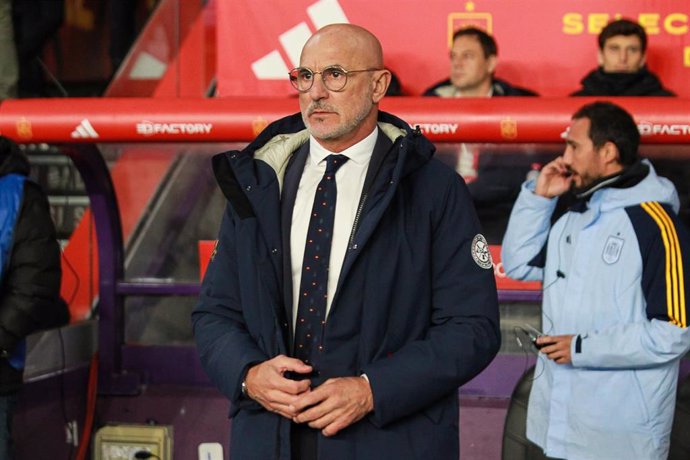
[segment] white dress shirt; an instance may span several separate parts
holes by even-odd
[[[350,158],[338,170],[336,174],[337,195],[334,220],[334,227],[329,264],[329,274],[327,288],[326,318],[328,315],[347,249],[349,240],[372,153],[378,136],[378,131],[376,127],[370,135],[358,143],[339,153]],[[317,185],[321,180],[326,168],[325,158],[333,153],[322,147],[314,138],[310,137],[310,150],[298,188],[292,216],[290,241],[293,297],[292,319],[293,329],[296,322],[305,245],[311,212]]]

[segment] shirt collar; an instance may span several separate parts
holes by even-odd
[[[362,140],[338,154],[347,156],[349,160],[358,164],[365,164],[369,162],[377,140],[378,134],[378,126],[375,126],[372,132]],[[310,136],[310,161],[314,164],[318,164],[328,156],[335,153],[326,149],[320,144],[316,140],[311,134]]]

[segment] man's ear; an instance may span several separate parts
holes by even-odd
[[[597,53],[597,59],[598,65],[599,67],[603,66],[604,60],[603,56],[603,52],[600,48]]]
[[[611,164],[618,165],[622,164],[618,147],[611,141],[607,141],[601,148],[601,153],[603,156],[604,160],[607,164]]]
[[[372,102],[376,104],[383,98],[390,84],[391,80],[391,73],[386,69],[378,71],[375,71],[372,81],[373,90],[372,95]]]
[[[488,57],[487,61],[487,65],[489,73],[489,74],[493,75],[497,66],[497,57],[496,55],[492,55]]]

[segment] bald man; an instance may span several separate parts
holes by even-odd
[[[491,259],[465,184],[457,174],[432,157],[435,147],[417,130],[412,130],[405,122],[377,108],[390,82],[379,40],[362,27],[338,23],[319,30],[305,44],[298,67],[289,72],[290,82],[299,95],[300,112],[270,124],[247,148],[214,156],[214,171],[227,202],[217,246],[204,279],[200,299],[192,315],[196,341],[205,372],[231,402],[232,433],[230,451],[231,459],[422,459],[458,459],[459,450],[457,388],[479,373],[493,359],[500,345],[497,300]]]

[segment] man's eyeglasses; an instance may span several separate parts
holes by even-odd
[[[289,78],[292,86],[300,92],[306,92],[310,90],[313,85],[315,74],[320,74],[324,85],[329,91],[338,92],[343,91],[347,83],[349,74],[364,72],[378,71],[384,69],[372,68],[357,70],[346,70],[339,66],[332,66],[324,68],[320,71],[314,71],[305,67],[300,67],[293,69],[289,72]]]

